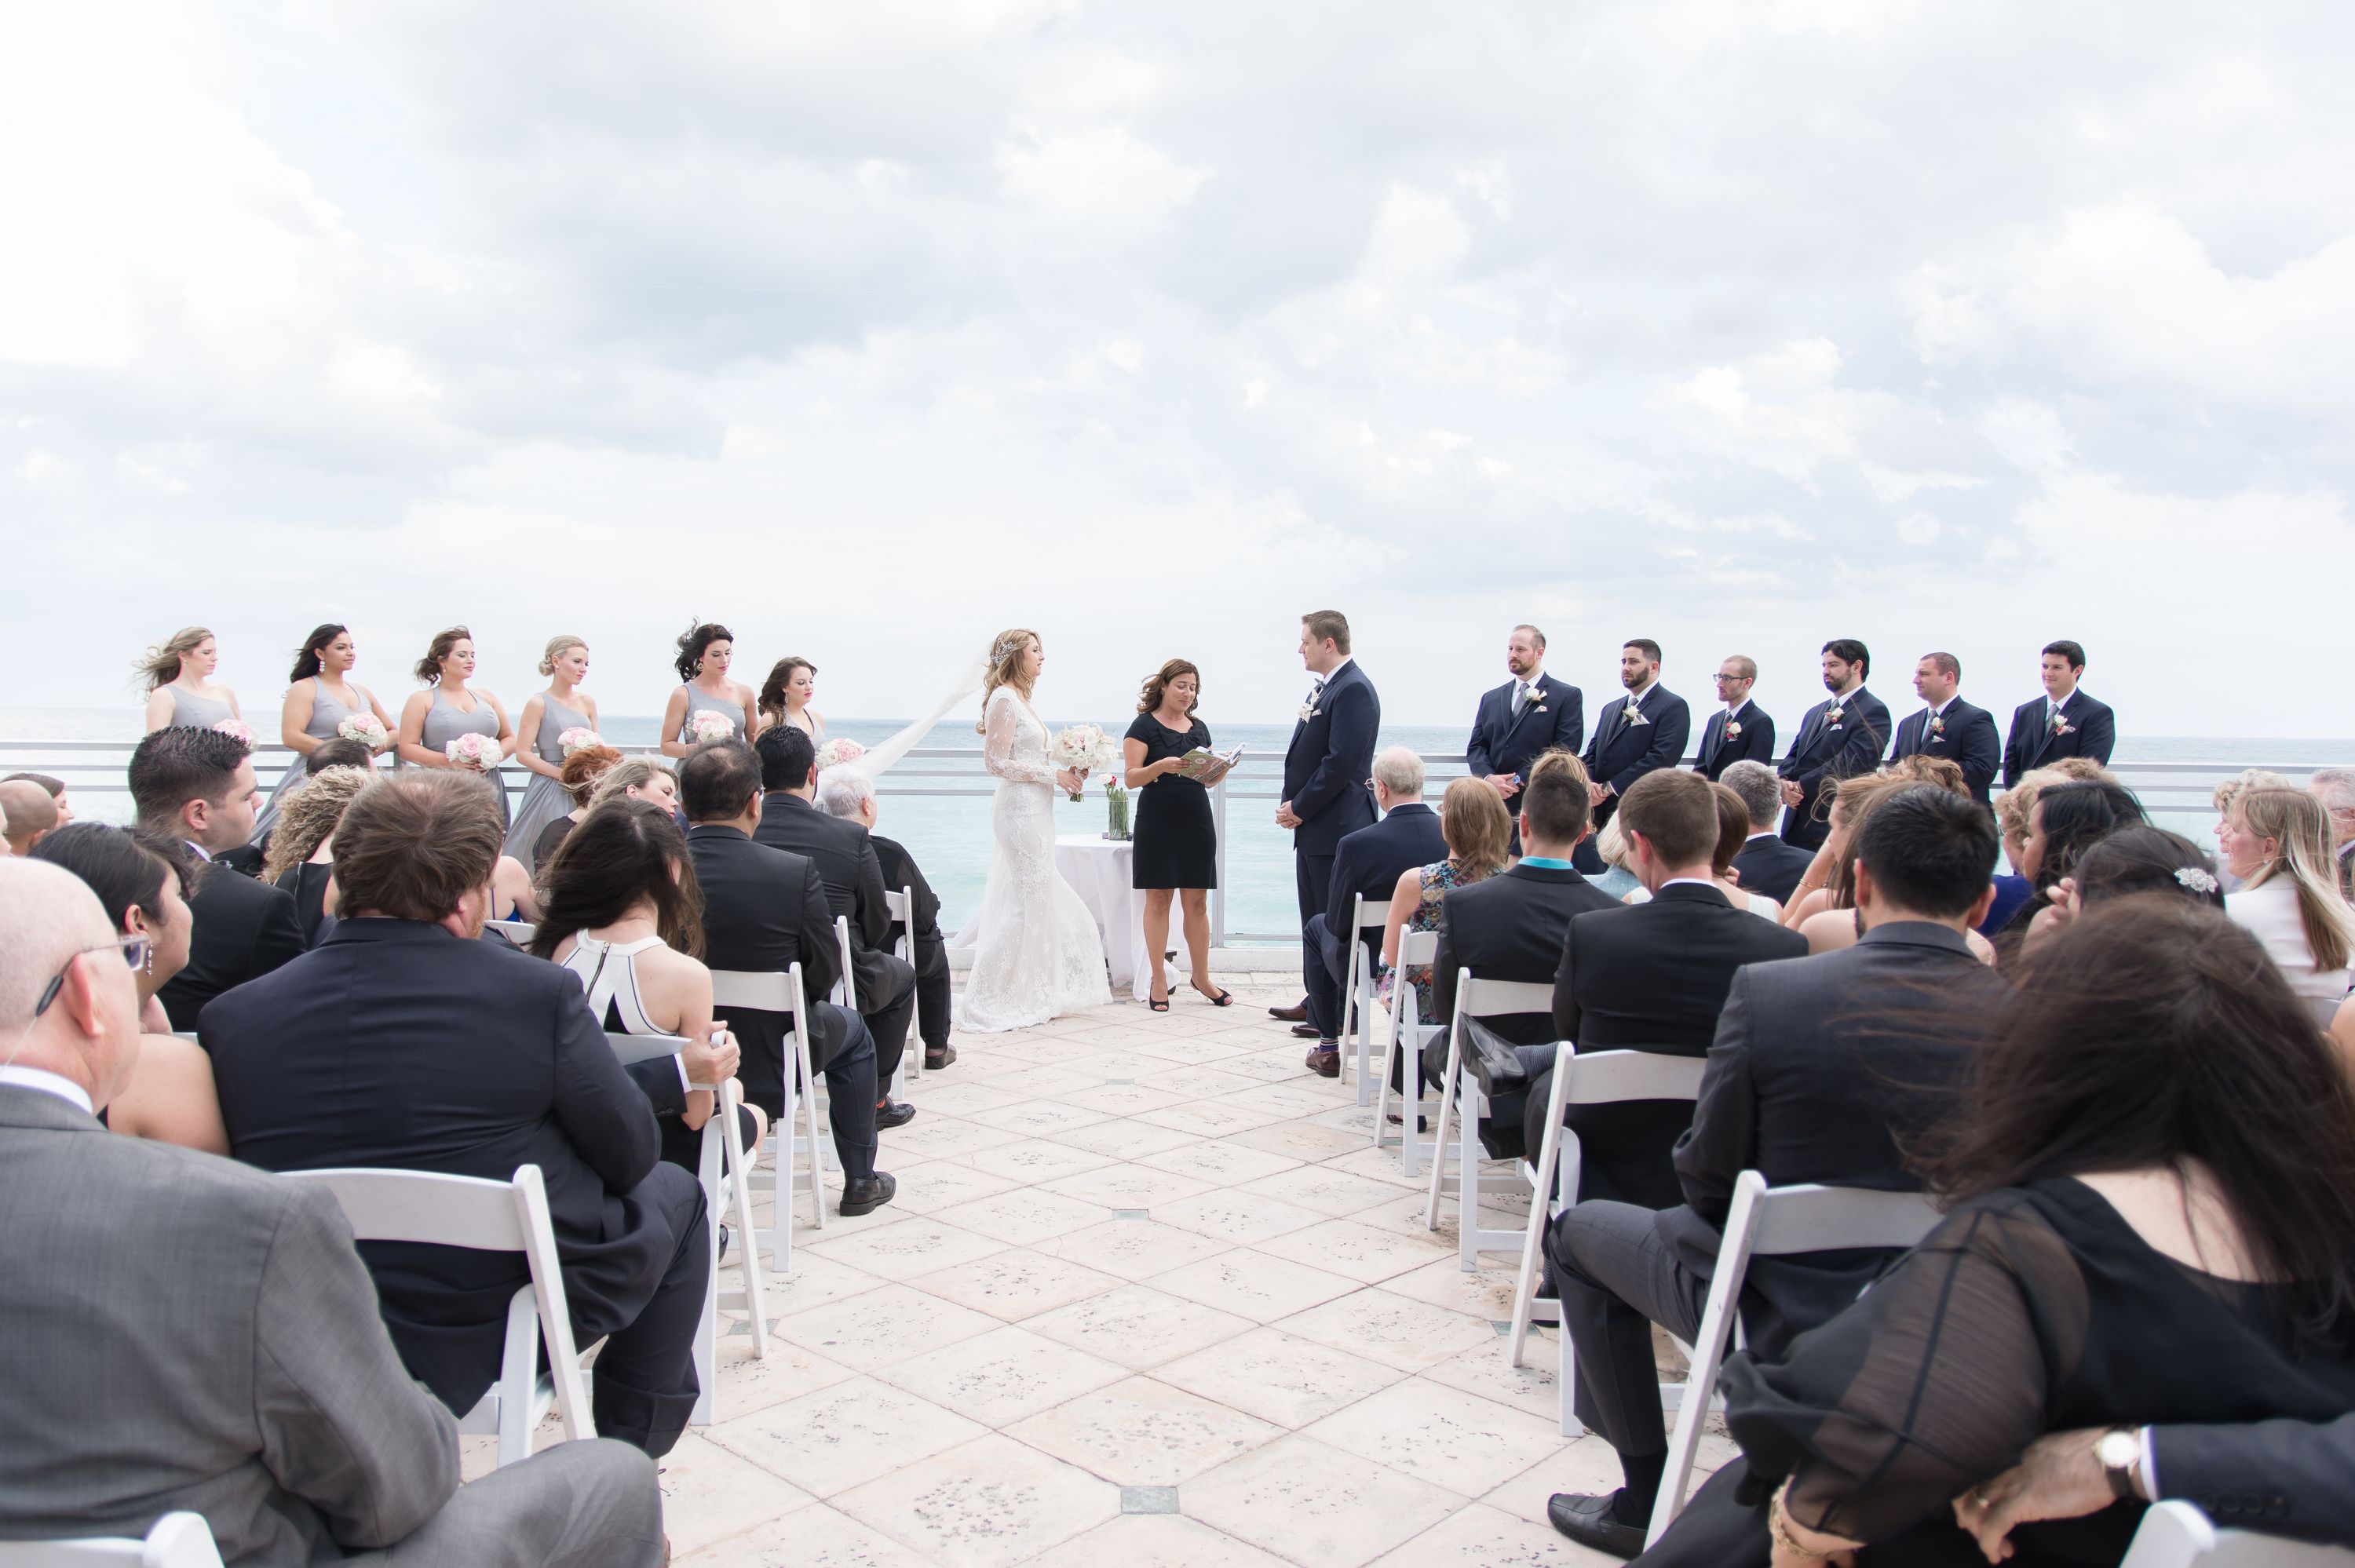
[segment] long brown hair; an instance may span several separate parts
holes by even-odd
[[[1196,704],[1188,710],[1188,718],[1199,716],[1200,673],[1195,664],[1184,659],[1170,659],[1143,683],[1137,710],[1140,715],[1154,713],[1159,708],[1170,683],[1181,675],[1193,675],[1197,682]]]
[[[763,715],[773,715],[782,721],[785,712],[785,694],[795,670],[807,669],[815,676],[818,672],[817,667],[808,660],[796,656],[789,655],[781,659],[773,665],[757,695],[757,710]]]
[[[612,926],[644,901],[654,905],[657,933],[670,948],[700,958],[704,948],[700,919],[703,899],[684,834],[670,816],[647,801],[611,800],[591,810],[565,837],[541,873],[542,909],[528,951],[550,959],[564,940],[582,931]]]
[[[1503,870],[1508,862],[1512,822],[1500,792],[1484,779],[1466,776],[1451,781],[1444,794],[1440,812],[1443,835],[1466,883],[1480,881]]]
[[[470,631],[464,624],[445,629],[434,636],[426,652],[414,667],[415,676],[420,682],[429,685],[438,684],[443,676],[442,667],[460,641],[473,641]]]

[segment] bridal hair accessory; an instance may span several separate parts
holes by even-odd
[[[445,757],[451,761],[486,769],[496,768],[500,760],[500,745],[496,736],[485,735],[478,732],[466,732],[453,738],[445,747]]]
[[[735,733],[734,726],[727,716],[708,711],[698,711],[693,718],[689,731],[694,744],[700,745],[716,743],[731,739]]]
[[[865,755],[866,748],[856,740],[846,738],[831,739],[815,751],[815,764],[821,770],[843,764],[856,761]]]
[[[228,736],[250,748],[253,745],[255,737],[253,730],[242,721],[233,717],[218,722],[212,727],[218,732]]]
[[[1027,634],[1008,633],[1000,637],[993,643],[989,657],[990,663],[994,666],[1014,656],[1025,647],[1029,640]]]
[[[603,745],[602,738],[593,729],[584,726],[570,726],[560,732],[558,740],[561,756],[568,758],[578,751]]]
[[[388,740],[386,726],[373,713],[361,712],[348,715],[337,726],[338,737],[360,741],[373,749],[381,749]]]
[[[2174,874],[2175,880],[2185,888],[2204,895],[2214,895],[2219,889],[2219,881],[2213,874],[2200,867],[2189,866],[2178,869]]]

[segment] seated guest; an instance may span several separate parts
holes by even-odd
[[[149,939],[118,937],[90,891],[55,864],[0,862],[0,1036],[12,1042],[0,1097],[0,1250],[18,1265],[0,1271],[0,1307],[15,1346],[0,1414],[0,1512],[11,1538],[142,1537],[168,1511],[201,1513],[228,1563],[325,1563],[360,1553],[392,1565],[491,1563],[593,1568],[652,1568],[664,1559],[660,1495],[651,1460],[618,1444],[565,1443],[464,1487],[453,1420],[403,1368],[378,1315],[378,1297],[333,1194],[161,1143],[104,1136],[92,1112],[108,1108],[143,1054],[133,970],[122,963]]]
[[[623,760],[623,753],[609,746],[598,745],[579,748],[565,758],[559,770],[558,782],[570,804],[569,811],[548,822],[538,832],[533,847],[532,866],[544,869],[558,846],[586,814],[599,781]]]
[[[755,842],[808,858],[818,869],[832,916],[848,920],[854,995],[875,1044],[879,1097],[876,1107],[878,1128],[897,1128],[913,1118],[914,1107],[889,1100],[888,1088],[898,1070],[916,1006],[913,966],[890,952],[890,923],[881,870],[865,829],[853,821],[831,817],[816,809],[815,747],[809,733],[790,724],[770,725],[754,745],[762,762],[763,800]]]
[[[698,1392],[691,1349],[709,1274],[703,1191],[692,1174],[661,1161],[655,1116],[607,1044],[573,977],[500,944],[479,941],[506,820],[478,778],[437,770],[376,780],[349,805],[336,829],[336,871],[344,915],[321,947],[212,1001],[199,1020],[234,1157],[269,1171],[375,1166],[506,1181],[527,1162],[541,1169],[577,1342],[605,1341],[595,1361],[592,1401],[596,1429],[660,1457],[678,1440]],[[456,1413],[470,1411],[499,1375],[508,1300],[529,1277],[522,1255],[373,1242],[363,1245],[394,1340],[410,1371]]]
[[[1294,1026],[1294,1033],[1316,1041],[1305,1064],[1322,1076],[1338,1077],[1338,1037],[1347,1022],[1348,1000],[1340,994],[1348,974],[1351,940],[1363,940],[1372,961],[1379,939],[1347,930],[1360,894],[1370,903],[1390,898],[1404,872],[1444,857],[1449,849],[1437,814],[1423,802],[1423,768],[1420,756],[1403,746],[1385,748],[1372,761],[1369,783],[1380,819],[1345,835],[1337,843],[1327,908],[1304,923],[1303,962],[1306,1018]]]
[[[1778,1350],[1731,1356],[1722,1375],[1729,1428],[1743,1457],[1720,1470],[1644,1562],[1698,1566],[1782,1562],[1869,1547],[1862,1561],[1939,1564],[1968,1563],[2117,1563],[2154,1489],[2139,1441],[2102,1446],[2105,1485],[2048,1521],[2019,1524],[1984,1554],[1959,1525],[1985,1522],[1976,1493],[2006,1475],[2047,1434],[2340,1419],[2355,1401],[2355,1093],[2256,938],[2225,916],[2174,899],[2142,896],[2092,909],[2026,962],[2019,988],[1998,1012],[1958,1113],[1937,1128],[1920,1169],[1949,1215],[1850,1308]]]
[[[224,1155],[229,1150],[218,1111],[209,1060],[197,1044],[174,1035],[155,992],[186,963],[193,921],[186,897],[191,882],[187,858],[176,842],[140,831],[91,822],[69,826],[45,837],[30,858],[61,866],[91,887],[112,927],[123,939],[144,939],[144,957],[133,974],[140,1005],[141,1036],[134,1070],[99,1117],[114,1132]]]
[[[1721,783],[1715,795],[1721,833],[1711,861],[1713,885],[1738,908],[1781,925],[1783,913],[1781,903],[1767,895],[1745,890],[1734,870],[1734,862],[1750,836],[1752,819],[1740,797]],[[1636,905],[1649,901],[1649,893],[1638,887],[1625,895],[1622,902]]]
[[[1642,890],[1642,885],[1635,872],[1630,868],[1629,847],[1623,832],[1617,829],[1615,819],[1606,822],[1590,837],[1589,842],[1604,870],[1598,874],[1588,874],[1590,884],[1616,901],[1625,902],[1629,895]]]
[[[2213,830],[2219,852],[2229,863],[2231,846],[2232,803],[2241,795],[2254,789],[2294,789],[2298,787],[2286,777],[2272,770],[2253,768],[2217,784],[2211,794],[2218,820]],[[2238,890],[2240,879],[2227,869],[2222,874],[2226,893]]]
[[[67,825],[74,821],[74,814],[64,780],[52,776],[35,772],[18,772],[6,775],[0,782],[29,781],[41,787],[51,798],[58,814],[58,826]]]
[[[1752,826],[1732,863],[1742,887],[1785,905],[1814,858],[1809,852],[1784,842],[1775,826],[1781,808],[1780,783],[1771,765],[1744,759],[1727,768],[1719,781],[1737,794],[1743,805]]]
[[[19,856],[27,854],[43,837],[60,824],[55,800],[47,789],[28,779],[0,782],[0,835],[5,838],[8,853]]]
[[[1797,930],[1826,910],[1853,907],[1841,902],[1840,882],[1844,860],[1852,854],[1860,811],[1882,792],[1907,783],[1931,783],[1957,793],[1967,790],[1961,766],[1948,759],[1916,753],[1879,769],[1839,781],[1846,789],[1834,791],[1828,823],[1829,830],[1785,905],[1783,923]]]
[[[326,894],[333,878],[333,833],[347,805],[372,780],[372,771],[346,766],[317,767],[280,801],[279,821],[272,834],[262,870],[262,879],[288,892],[293,897],[306,948],[316,946],[335,922],[326,906]]]
[[[2296,993],[2307,1001],[2325,1022],[2350,991],[2351,957],[2355,957],[2355,912],[2338,893],[2327,812],[2312,795],[2301,789],[2254,789],[2241,794],[2232,805],[2232,832],[2226,863],[2241,886],[2226,897],[2227,913],[2258,938]]]
[[[2328,813],[2332,831],[2336,875],[2342,895],[2355,901],[2355,768],[2330,767],[2315,769],[2308,779],[2308,787]],[[60,810],[64,810],[61,785],[52,791],[59,796]],[[41,779],[44,783],[54,784],[54,780]]]
[[[2167,830],[2147,825],[2124,828],[2102,839],[2083,853],[2073,874],[2056,884],[2054,901],[2032,919],[2022,944],[2023,952],[2039,947],[2092,905],[2135,895],[2158,893],[2219,910],[2227,908],[2221,879],[2211,858],[2191,841]]]
[[[1646,904],[1579,914],[1569,922],[1555,980],[1553,1015],[1557,1039],[1574,1041],[1582,1052],[1629,1049],[1697,1057],[1707,1054],[1732,979],[1744,963],[1805,955],[1805,938],[1735,908],[1714,885],[1711,862],[1720,833],[1713,787],[1699,774],[1671,769],[1646,775],[1627,792],[1616,819],[1626,834],[1635,872],[1652,897]],[[1685,1101],[1643,1101],[1568,1108],[1566,1123],[1582,1139],[1579,1198],[1605,1198],[1659,1210],[1682,1201],[1671,1151],[1691,1121],[1692,1105]],[[1527,1150],[1540,1149],[1552,1074],[1550,1066],[1530,1083],[1524,1132]]]
[[[1878,807],[1907,789],[1925,785],[1965,799],[1970,798],[1960,768],[1952,761],[1915,755],[1901,766],[1867,778],[1844,781],[1835,812],[1843,816],[1847,825],[1836,842],[1831,885],[1814,896],[1824,900],[1824,906],[1805,919],[1798,927],[1808,941],[1811,955],[1852,948],[1862,937],[1866,925],[1857,900],[1856,858],[1864,828]],[[1993,965],[1998,958],[1993,941],[1973,930],[1965,939],[1971,951],[1983,963]],[[1990,879],[1990,902],[1996,892]]]
[[[704,898],[705,962],[715,971],[784,972],[798,962],[803,969],[808,1052],[813,1070],[826,1077],[832,1136],[845,1177],[840,1213],[858,1216],[890,1202],[897,1186],[891,1175],[876,1171],[878,1082],[874,1041],[859,1015],[824,1001],[839,973],[839,959],[826,890],[816,864],[809,858],[752,841],[762,812],[761,761],[751,747],[739,741],[699,746],[681,765],[679,781],[689,822],[688,850]],[[798,1068],[785,1050],[785,1034],[797,1026],[791,1014],[733,1007],[717,1009],[741,1044],[741,1074],[748,1094],[773,1123],[783,1115],[785,1076]]]
[[[579,826],[577,848],[543,867],[545,909],[528,950],[559,964],[579,978],[591,1013],[609,1033],[674,1035],[688,1042],[677,1057],[643,1063],[628,1069],[657,1112],[665,1159],[691,1171],[699,1170],[702,1129],[714,1112],[716,1097],[710,1088],[689,1090],[690,1084],[715,1085],[734,1077],[740,1053],[732,1036],[714,1026],[710,972],[695,956],[701,950],[700,895],[682,831],[652,803],[615,801],[595,810]],[[766,1124],[757,1107],[741,1106],[741,1142],[756,1151]]]
[[[2147,823],[2139,801],[2120,784],[2070,781],[2040,789],[2028,811],[2028,833],[2017,863],[2035,891],[1998,935],[2001,950],[2015,951],[2037,916],[2055,901],[2059,883],[2073,874],[2080,859],[2098,842],[2125,828]]]
[[[918,1028],[924,1044],[924,1069],[940,1070],[956,1061],[956,1051],[949,1039],[952,1022],[952,985],[943,934],[939,925],[940,900],[904,846],[874,832],[880,808],[871,776],[858,766],[840,764],[819,772],[817,804],[830,816],[855,821],[866,829],[887,889],[909,891],[914,928],[910,934],[915,970]]]
[[[247,745],[215,728],[173,725],[148,734],[134,749],[128,768],[130,790],[141,827],[186,844],[202,860],[248,845],[261,793]],[[158,991],[174,1030],[195,1030],[201,1009],[216,996],[247,980],[268,974],[303,951],[303,934],[292,895],[223,865],[207,865],[197,880],[190,905],[195,924],[187,965]]]
[[[1377,993],[1390,1005],[1399,1005],[1403,989],[1397,965],[1402,933],[1436,930],[1444,899],[1455,889],[1477,884],[1503,871],[1508,863],[1514,824],[1497,788],[1483,777],[1452,780],[1444,795],[1439,818],[1447,852],[1444,857],[1401,872],[1386,894],[1390,909],[1383,931]],[[1429,1024],[1443,1021],[1432,1009],[1432,977],[1429,969],[1417,965],[1402,977],[1412,987],[1418,1021]]]
[[[1992,818],[1965,793],[1909,782],[1881,802],[1860,829],[1855,875],[1866,934],[1856,946],[1819,957],[1753,963],[1734,974],[1689,1127],[1674,1150],[1684,1204],[1657,1213],[1615,1202],[1582,1202],[1554,1220],[1548,1244],[1577,1365],[1575,1393],[1581,1417],[1619,1453],[1625,1482],[1616,1493],[1556,1495],[1548,1514],[1571,1539],[1625,1558],[1640,1552],[1668,1450],[1651,1345],[1654,1322],[1688,1343],[1697,1337],[1737,1178],[1757,1170],[1774,1186],[1811,1182],[1915,1192],[1921,1182],[1902,1166],[1901,1150],[1944,1113],[2006,988],[1965,943],[1993,894],[1987,876],[1998,852]],[[1747,1273],[1740,1307],[1749,1345],[1764,1356],[1778,1353],[1796,1333],[1836,1317],[1890,1261],[1884,1251],[1851,1250],[1756,1260]]]
[[[676,815],[679,810],[678,779],[666,760],[653,756],[629,757],[613,766],[594,786],[589,804],[592,808],[611,799],[646,800]]]

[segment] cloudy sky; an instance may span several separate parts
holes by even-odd
[[[1988,705],[2029,697],[2040,643],[2076,636],[2129,731],[2343,736],[2355,371],[2355,132],[2343,109],[2355,14],[2338,5],[2005,4],[1988,0],[1598,0],[1580,6],[868,0],[857,4],[110,4],[9,5],[0,62],[0,647],[16,703],[127,704],[127,661],[183,622],[215,627],[250,715],[267,711],[310,624],[347,620],[389,704],[434,628],[470,622],[492,687],[518,706],[549,633],[587,635],[608,713],[656,708],[671,637],[694,615],[731,623],[749,665],[796,652],[820,663],[822,708],[878,718],[913,712],[1001,625],[1046,634],[1050,713],[1112,719],[1160,658],[1196,658],[1212,719],[1285,718],[1299,696],[1298,613],[1343,608],[1395,720],[1453,723],[1495,679],[1510,623],[1539,620],[1566,679],[1606,687],[1625,636],[1666,643],[1668,683],[1700,700],[1721,653],[1758,656],[1769,708],[1796,719],[1825,637],[1868,639],[1893,703],[1914,653],[1951,648]]]

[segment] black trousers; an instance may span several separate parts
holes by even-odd
[[[1646,1456],[1666,1451],[1667,1437],[1650,1330],[1655,1321],[1689,1344],[1697,1336],[1710,1286],[1709,1277],[1680,1263],[1657,1234],[1655,1211],[1625,1203],[1596,1201],[1577,1203],[1554,1220],[1547,1245],[1560,1295],[1564,1330],[1575,1353],[1575,1409],[1581,1420],[1623,1455]]]
[[[1317,1026],[1323,1040],[1337,1039],[1348,1000],[1341,995],[1348,960],[1348,948],[1332,936],[1326,916],[1320,913],[1303,921],[1303,974],[1307,1022]]]
[[[1321,853],[1295,850],[1295,880],[1300,918],[1304,923],[1312,916],[1326,913],[1331,889],[1332,874],[1336,855],[1329,853]]]
[[[823,1002],[810,1005],[833,1011],[844,1022],[845,1042],[841,1050],[818,1072],[827,1084],[830,1129],[847,1180],[865,1180],[874,1174],[877,1146],[876,1110],[879,1080],[876,1044],[864,1020],[857,1013]],[[790,1128],[780,1135],[793,1137]]]
[[[709,1280],[708,1216],[701,1186],[693,1173],[660,1161],[633,1193],[640,1204],[668,1220],[677,1241],[654,1292],[632,1321],[610,1333],[592,1368],[591,1414],[599,1436],[626,1442],[658,1458],[669,1451],[684,1432],[699,1392],[691,1352]],[[575,1333],[586,1339],[593,1328],[575,1320]]]
[[[862,954],[856,985],[861,1014],[873,1041],[877,1083],[888,1086],[899,1067],[917,1007],[917,975],[911,963],[889,953]]]
[[[952,1022],[952,973],[946,956],[944,938],[936,927],[928,933],[920,932],[912,939],[918,1028],[925,1050],[937,1053],[948,1046]]]

